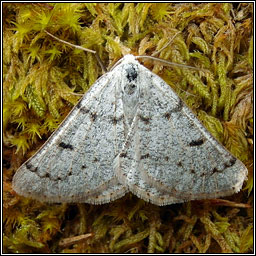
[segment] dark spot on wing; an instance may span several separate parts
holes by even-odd
[[[35,167],[30,163],[26,163],[26,168],[30,170],[32,172],[36,172],[37,171],[37,167]]]
[[[226,168],[233,166],[236,162],[236,158],[232,157],[229,161],[230,162],[225,162],[224,165],[225,169]]]
[[[180,160],[177,164],[177,166],[182,167],[182,164]]]
[[[127,153],[126,152],[122,152],[121,154],[120,152],[120,157],[125,158],[127,157]]]
[[[96,120],[97,116],[97,114],[95,113],[90,113],[91,120],[94,122]]]
[[[237,160],[234,156],[230,161],[231,166],[232,166],[236,163],[236,159]]]
[[[98,158],[95,157],[93,160],[93,162],[98,162],[99,161]]]
[[[202,139],[198,139],[200,140],[192,140],[189,144],[189,146],[199,146],[203,144],[204,142],[204,140]]]
[[[89,109],[83,106],[84,107],[79,106],[81,107],[80,110],[83,114],[86,114],[90,112]],[[79,103],[80,103],[80,102],[79,101]],[[79,107],[78,106],[78,108],[79,108]]]
[[[118,118],[116,117],[112,117],[111,120],[114,125],[115,125],[123,119],[123,116],[122,116]]]
[[[59,146],[65,149],[68,149],[73,150],[73,146],[71,144],[67,144],[63,142],[59,143]]]
[[[30,170],[31,169],[33,168],[32,164],[28,163],[26,163],[26,168]]]
[[[164,114],[164,117],[169,120],[170,120],[171,114],[170,116],[170,112],[169,114],[168,112]]]
[[[145,159],[149,158],[149,153],[143,155],[141,155],[141,159]]]
[[[169,161],[169,157],[167,155],[165,158],[165,161]]]
[[[141,115],[139,115],[140,120],[142,120],[145,124],[149,124],[151,119],[148,117],[144,117]]]
[[[76,108],[80,109],[82,107],[82,103],[81,105],[82,100],[81,100],[77,103]]]
[[[87,168],[87,167],[85,164],[80,167],[83,169]]]
[[[115,117],[112,118],[112,122],[115,126],[116,125],[118,121],[119,120]]]
[[[44,176],[44,177],[49,178],[50,176],[49,172],[48,174],[47,172]]]
[[[195,172],[195,170],[194,169],[190,169],[190,173],[194,174]]]
[[[220,170],[219,171],[216,167],[212,169],[212,174],[211,175],[218,172],[222,172]]]
[[[68,176],[71,176],[72,175],[72,171],[69,171],[68,174]]]

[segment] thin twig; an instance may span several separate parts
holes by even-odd
[[[88,233],[88,234],[81,235],[73,237],[67,238],[62,239],[59,243],[59,246],[64,247],[66,247],[76,243],[80,242],[89,238],[93,236],[93,234],[92,233]]]

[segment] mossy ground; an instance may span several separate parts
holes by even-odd
[[[3,8],[3,133],[4,140],[3,163],[3,244],[5,253],[52,253],[57,252],[82,253],[119,252],[197,253],[252,252],[253,242],[253,196],[251,192],[253,184],[252,172],[253,168],[253,68],[253,5],[246,3],[118,3],[44,3],[32,4],[4,3]],[[218,140],[247,166],[249,173],[244,189],[240,192],[224,200],[220,199],[196,201],[160,207],[145,202],[130,194],[109,204],[97,206],[85,204],[45,204],[18,196],[12,189],[11,184],[12,177],[19,166],[35,152],[58,126],[79,99],[102,73],[94,55],[71,48],[47,35],[44,30],[48,31],[61,39],[96,51],[108,68],[124,55],[130,53],[136,55],[149,55],[208,70],[208,72],[196,71],[174,67],[164,67],[158,63],[148,61],[143,64],[164,79],[199,117],[208,129]]]

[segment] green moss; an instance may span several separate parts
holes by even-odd
[[[3,174],[4,179],[3,244],[5,253],[54,253],[58,252],[77,253],[123,252],[140,253],[219,253],[223,252],[250,253],[253,247],[252,208],[247,209],[215,204],[213,200],[196,201],[162,207],[158,207],[145,202],[129,193],[124,197],[106,205],[96,206],[85,204],[43,204],[17,195],[12,191],[11,182],[13,174],[22,163],[35,152],[57,127],[81,97],[102,73],[94,55],[70,47],[52,38],[43,31],[46,30],[58,37],[71,43],[97,51],[104,63],[109,67],[127,53],[156,56],[174,62],[202,68],[200,72],[175,67],[164,67],[160,64],[145,60],[144,65],[163,78],[194,111],[213,135],[235,155],[247,165],[249,171],[248,182],[243,191],[227,199],[242,204],[252,204],[253,168],[253,149],[252,145],[253,133],[252,97],[253,81],[253,40],[252,35],[253,5],[246,3],[238,5],[229,3],[99,3],[41,3],[35,4],[3,3],[4,20],[3,29],[3,89],[4,167]],[[93,234],[85,239],[64,245],[59,242],[64,238],[78,237],[84,234]]]

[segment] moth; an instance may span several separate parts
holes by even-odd
[[[139,63],[134,55],[125,55],[111,71],[105,74],[96,81],[73,109],[57,130],[50,137],[38,152],[18,169],[13,179],[13,188],[18,194],[42,201],[53,202],[82,202],[94,204],[100,204],[107,203],[123,196],[129,191],[146,201],[159,205],[164,205],[183,202],[189,200],[215,198],[230,195],[240,190],[247,175],[247,168],[218,142],[207,130],[174,91],[159,77]]]

